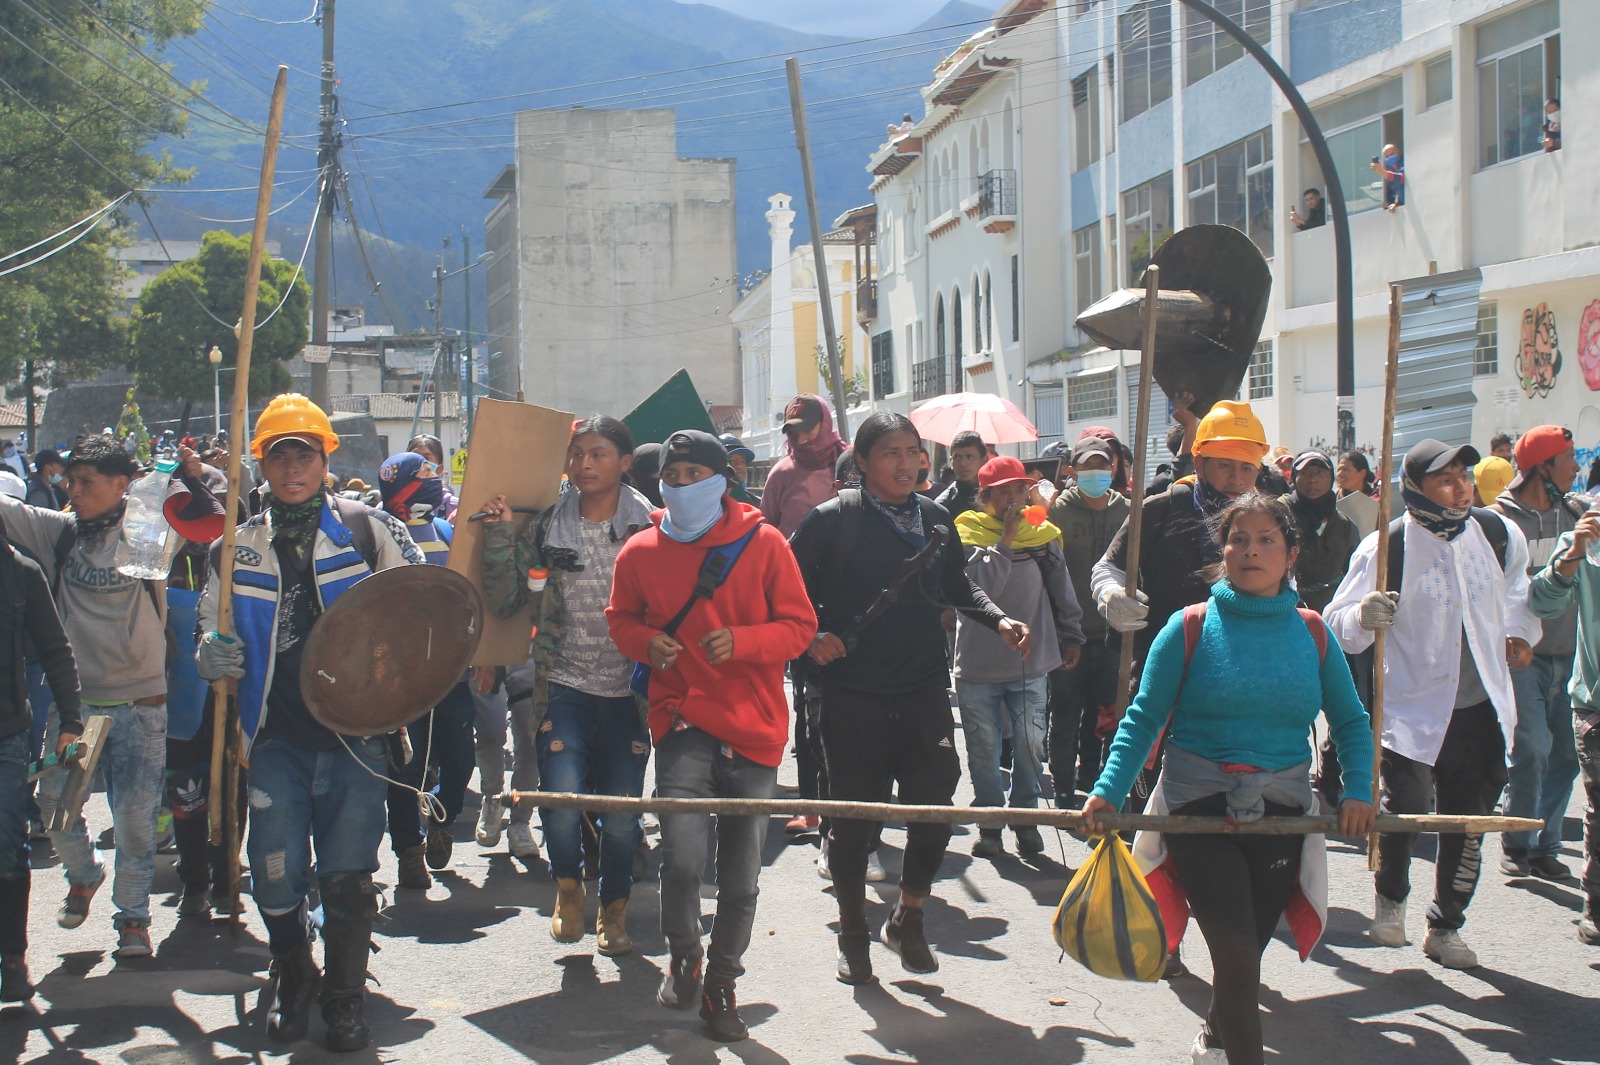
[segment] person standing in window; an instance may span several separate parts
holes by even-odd
[[[1302,216],[1296,209],[1291,209],[1290,220],[1301,231],[1320,227],[1326,224],[1326,207],[1321,191],[1316,188],[1308,188],[1303,194],[1303,201],[1307,212]]]
[[[1544,117],[1541,124],[1543,149],[1547,153],[1558,151],[1562,147],[1561,138],[1560,104],[1559,99],[1552,97],[1545,102]]]
[[[1374,157],[1370,168],[1381,177],[1383,182],[1383,201],[1384,209],[1393,213],[1397,207],[1405,204],[1405,181],[1404,162],[1398,148],[1393,144],[1384,144],[1381,157]]]

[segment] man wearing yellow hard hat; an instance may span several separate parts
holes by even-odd
[[[327,491],[328,455],[340,445],[326,413],[301,394],[274,397],[260,415],[250,447],[265,486],[262,512],[238,527],[231,594],[237,640],[218,635],[220,544],[212,549],[208,582],[199,607],[198,673],[207,680],[238,679],[238,710],[250,764],[250,826],[248,852],[254,898],[262,914],[278,976],[266,1032],[274,1042],[291,1043],[305,1036],[312,1003],[320,998],[330,1050],[351,1052],[368,1046],[363,1000],[375,902],[372,880],[385,827],[387,753],[382,737],[340,736],[314,719],[299,690],[301,652],[318,615],[355,584],[375,571],[425,562],[402,523],[384,513]],[[313,843],[324,919],[325,971],[319,971],[312,953],[309,917]]]

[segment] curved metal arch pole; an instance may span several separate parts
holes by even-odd
[[[1310,108],[1287,73],[1267,51],[1237,23],[1204,0],[1178,0],[1184,7],[1206,18],[1227,33],[1264,69],[1287,99],[1302,126],[1322,171],[1326,190],[1325,201],[1331,208],[1335,244],[1337,392],[1338,402],[1336,439],[1339,452],[1355,448],[1354,404],[1353,259],[1347,209],[1341,183],[1325,139]]]

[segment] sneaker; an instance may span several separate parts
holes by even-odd
[[[1501,858],[1499,865],[1500,872],[1508,878],[1526,878],[1533,875],[1533,870],[1530,862],[1526,857],[1507,855]]]
[[[1368,937],[1379,945],[1391,947],[1407,946],[1410,942],[1406,934],[1406,902],[1390,900],[1380,893],[1375,893],[1375,916],[1368,930]]]
[[[701,993],[702,983],[702,959],[673,955],[670,961],[668,972],[664,975],[657,994],[658,1003],[669,1008],[686,1009],[692,1006]]]
[[[530,823],[512,823],[506,833],[509,852],[513,857],[533,861],[540,859],[540,852]]]
[[[210,889],[208,884],[185,884],[177,908],[177,914],[180,919],[193,918],[208,920],[212,912],[212,905],[209,897]]]
[[[1577,927],[1577,936],[1581,942],[1591,946],[1600,946],[1600,923],[1592,916],[1585,916],[1579,920]]]
[[[700,1015],[707,1023],[711,1038],[724,1043],[741,1041],[748,1036],[748,1028],[738,1013],[734,986],[723,985],[704,989]]]
[[[973,845],[971,853],[974,858],[987,859],[994,859],[1004,853],[1003,836],[999,830],[987,829],[980,829],[978,841]]]
[[[926,974],[938,971],[939,965],[928,944],[923,930],[923,913],[920,907],[897,907],[896,911],[883,926],[880,935],[882,943],[900,957],[903,969],[911,973]]]
[[[1220,1048],[1211,1047],[1207,1042],[1208,1034],[1206,1029],[1202,1028],[1196,1036],[1191,1048],[1191,1065],[1227,1065],[1228,1060],[1225,1051]]]
[[[1478,957],[1462,940],[1458,931],[1451,929],[1436,929],[1430,927],[1423,945],[1424,954],[1447,968],[1456,969],[1470,969],[1478,966]]]
[[[1043,853],[1046,848],[1039,827],[1032,825],[1024,825],[1014,828],[1019,855],[1038,855]]]
[[[839,933],[836,969],[836,979],[842,983],[855,986],[873,983],[876,979],[873,973],[870,950],[870,936],[867,932]]]
[[[434,870],[441,870],[449,866],[453,850],[453,831],[451,826],[430,821],[425,840],[425,857],[427,866]]]
[[[820,827],[820,817],[807,815],[796,815],[787,822],[784,828],[785,835],[802,835],[818,831]]]
[[[398,856],[398,886],[406,889],[425,890],[432,886],[432,879],[428,871],[425,860],[425,844],[420,844],[403,849]]]
[[[832,881],[833,877],[829,866],[828,851],[828,840],[824,837],[820,844],[819,851],[816,861],[816,868],[818,876],[823,880]]]
[[[58,912],[57,920],[60,927],[70,929],[78,927],[83,923],[89,912],[91,900],[105,880],[105,874],[103,868],[98,878],[92,885],[69,885],[69,891]]]
[[[1172,951],[1169,955],[1163,970],[1162,979],[1176,979],[1192,975],[1181,956],[1181,942],[1180,947]]]
[[[1558,859],[1551,854],[1531,858],[1528,863],[1534,876],[1544,880],[1559,883],[1577,883],[1577,877]]]
[[[119,932],[118,945],[113,955],[119,959],[149,957],[153,952],[151,941],[146,921],[130,920],[122,925]]]
[[[887,874],[882,864],[877,851],[873,850],[868,853],[865,878],[867,882],[875,883],[887,881]]]
[[[502,833],[503,807],[498,800],[486,797],[482,802],[475,838],[479,846],[491,848],[499,844]]]
[[[229,891],[226,886],[212,888],[208,895],[209,907],[214,917],[227,918],[232,916],[234,912],[234,905]]]

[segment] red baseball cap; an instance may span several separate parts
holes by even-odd
[[[1013,483],[1032,483],[1037,479],[1029,474],[1020,460],[1010,456],[1000,456],[985,462],[979,473],[979,489],[986,489]]]
[[[1514,448],[1513,455],[1518,474],[1507,488],[1518,488],[1525,480],[1525,475],[1539,465],[1574,447],[1572,432],[1561,425],[1547,424],[1534,427],[1521,435]]]

